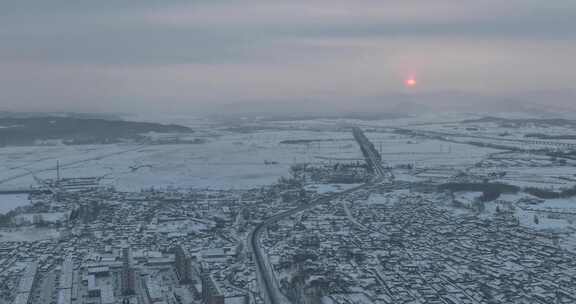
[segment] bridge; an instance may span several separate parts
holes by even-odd
[[[382,165],[382,158],[380,154],[377,150],[372,142],[367,138],[362,130],[358,127],[353,127],[353,133],[354,137],[361,149],[362,153],[370,171],[374,174],[376,179],[383,180],[390,182],[394,181],[394,176],[392,171]]]

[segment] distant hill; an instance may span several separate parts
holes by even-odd
[[[42,141],[57,140],[61,140],[65,144],[96,144],[111,143],[123,141],[140,141],[145,138],[141,135],[149,132],[164,133],[193,133],[192,129],[178,125],[167,125],[154,123],[125,121],[94,118],[65,117],[55,116],[15,117],[8,117],[4,116],[0,118],[0,146],[23,145],[32,145]]]
[[[378,113],[348,112],[350,113],[332,114],[283,114],[285,115],[277,114],[273,115],[257,114],[262,116],[261,120],[266,121],[301,121],[321,119],[346,119],[367,120],[365,121],[374,120],[380,120],[391,119],[404,118],[408,117],[408,115],[397,113],[384,113],[386,112]]]
[[[564,115],[576,112],[576,90],[558,90],[554,91],[534,91],[519,93],[485,95],[477,93],[461,91],[418,91],[408,92],[390,91],[380,95],[351,97],[343,96],[332,96],[328,97],[314,96],[299,99],[283,98],[260,100],[244,100],[226,104],[216,104],[207,110],[211,113],[240,117],[255,114],[265,117],[276,116],[321,117],[339,117],[348,118],[352,115],[362,114],[358,119],[376,119],[380,113],[387,115],[440,114],[451,112],[474,113],[521,113],[539,117],[557,117],[559,112]]]
[[[117,120],[122,120],[122,115],[119,113],[93,113],[71,112],[18,112],[4,111],[0,111],[0,118],[30,118],[53,117],[75,118],[84,119],[94,119]]]

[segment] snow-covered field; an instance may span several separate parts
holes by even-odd
[[[8,195],[0,195],[0,213],[4,214],[13,209],[29,204],[28,195],[24,194],[12,194]]]
[[[93,176],[104,177],[103,182],[116,186],[119,190],[134,191],[149,187],[236,188],[250,188],[273,183],[279,178],[287,175],[292,164],[300,162],[319,162],[326,158],[360,159],[361,155],[358,147],[349,132],[274,131],[264,131],[252,133],[227,133],[217,137],[212,137],[209,142],[202,144],[153,145],[141,146],[125,144],[77,146],[25,147],[9,147],[0,149],[0,189],[27,188],[35,184],[34,175],[40,178],[54,178],[56,174],[56,161],[60,160],[62,177],[86,177]],[[303,140],[334,140],[313,142],[306,144],[280,144],[285,140]]]
[[[553,190],[558,190],[568,188],[573,186],[576,184],[576,180],[574,174],[574,167],[562,166],[551,166],[553,167],[533,168],[535,167],[515,168],[505,168],[507,175],[497,181],[521,187],[532,187],[545,188]]]
[[[184,116],[148,117],[135,116],[133,120],[152,121],[183,124],[196,130],[192,136],[207,139],[207,143],[193,144],[141,145],[125,144],[65,146],[5,147],[0,149],[0,190],[30,188],[38,183],[35,177],[43,179],[56,177],[56,162],[60,161],[61,177],[101,177],[103,184],[113,185],[120,191],[137,191],[144,188],[156,187],[230,189],[252,188],[270,184],[287,175],[292,164],[304,162],[329,162],[335,160],[362,160],[362,155],[348,128],[342,128],[347,121],[316,120],[301,122],[262,122],[263,130],[244,133],[230,131],[228,126],[209,120]],[[468,166],[482,159],[493,150],[455,144],[449,144],[435,140],[413,139],[405,136],[386,133],[366,133],[381,150],[385,160],[389,165],[410,164],[423,168],[447,165]],[[16,202],[2,203],[0,198],[0,212],[9,210],[26,203],[20,197]],[[291,141],[308,140],[310,142],[281,143]],[[14,201],[15,197],[7,197],[5,201]],[[386,120],[381,125],[387,125],[392,121]],[[403,179],[415,179],[411,175]]]
[[[431,167],[440,166],[463,167],[468,167],[485,158],[491,153],[498,152],[498,150],[487,148],[481,148],[465,144],[449,143],[438,140],[428,139],[417,139],[411,138],[401,135],[386,133],[366,133],[366,136],[373,142],[375,146],[381,153],[384,160],[390,165],[405,164],[412,164],[416,167]]]
[[[483,203],[484,207],[480,214],[476,214],[481,218],[491,218],[497,215],[497,210],[506,211],[512,211],[513,217],[518,219],[519,225],[536,230],[550,232],[554,233],[560,236],[560,245],[569,250],[576,251],[576,198],[556,199],[540,199],[525,193],[519,193],[517,194],[503,194],[497,200]],[[455,214],[460,214],[468,216],[477,212],[470,207],[481,197],[482,192],[456,192],[453,197],[462,203],[465,207],[457,208],[448,204],[442,206]]]

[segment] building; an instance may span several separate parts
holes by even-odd
[[[114,295],[113,287],[111,285],[101,286],[100,301],[100,303],[103,304],[115,304],[116,302]]]
[[[162,302],[163,300],[162,291],[159,285],[156,281],[149,277],[148,277],[144,279],[143,278],[143,283],[149,303],[155,303]]]
[[[97,177],[78,177],[74,178],[62,178],[58,179],[55,183],[56,187],[67,192],[80,192],[92,190],[98,188],[100,185],[100,179]]]
[[[73,261],[71,257],[66,257],[62,265],[59,282],[59,286],[57,302],[59,304],[68,304],[72,302],[72,296],[73,280],[74,268]]]
[[[15,300],[12,302],[15,304],[27,304],[30,300],[33,288],[37,278],[37,272],[38,266],[37,262],[31,262],[26,268],[20,280],[17,290],[17,294]]]
[[[201,275],[202,281],[202,299],[205,304],[224,304],[224,296],[218,287],[216,283],[210,274],[205,273]]]
[[[97,298],[90,301],[96,301],[102,304],[115,304],[116,300],[114,296],[114,291],[112,286],[108,284],[102,284],[102,282],[98,283],[98,280],[94,274],[91,274],[86,277],[87,281],[87,294],[89,298]]]
[[[100,297],[101,293],[101,291],[96,282],[96,277],[93,275],[89,275],[86,277],[87,281],[87,291],[88,297]]]
[[[69,304],[73,302],[71,300],[72,296],[72,289],[59,289],[58,293],[57,304]]]
[[[135,292],[135,271],[131,264],[130,249],[129,247],[122,247],[122,259],[121,282],[121,289],[123,295],[133,295]]]
[[[175,268],[181,284],[188,284],[192,283],[193,279],[193,257],[188,253],[184,250],[182,246],[179,245],[174,248],[175,258]]]

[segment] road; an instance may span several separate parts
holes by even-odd
[[[276,214],[260,223],[248,236],[249,245],[254,256],[258,281],[260,285],[261,296],[266,304],[289,304],[290,302],[286,296],[281,291],[275,278],[273,270],[269,264],[262,247],[260,243],[260,236],[266,227],[288,217],[321,204],[329,202],[337,198],[359,190],[365,188],[372,186],[384,180],[392,181],[393,177],[392,173],[383,167],[380,156],[372,144],[359,128],[354,128],[353,133],[364,155],[365,159],[375,176],[368,183],[340,192],[322,196],[312,201],[308,204],[299,206],[295,208]]]
[[[392,182],[394,178],[393,173],[389,169],[382,167],[382,159],[380,153],[376,149],[373,144],[365,135],[362,130],[358,127],[353,127],[353,134],[355,139],[359,145],[364,156],[366,162],[374,174],[375,178]]]
[[[255,260],[256,268],[260,283],[264,290],[261,290],[265,303],[270,304],[288,304],[290,302],[281,292],[272,270],[268,264],[263,252],[259,240],[262,233],[266,227],[283,219],[305,210],[312,208],[317,205],[329,202],[339,197],[372,185],[372,183],[368,183],[344,191],[320,197],[307,204],[275,215],[267,219],[261,223],[253,230],[249,236],[249,241]]]

